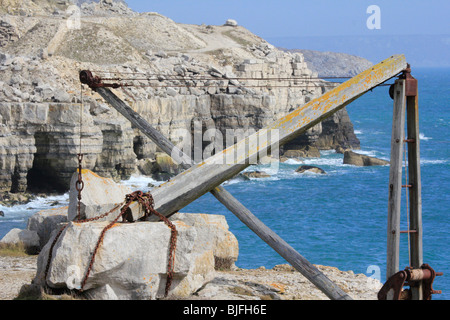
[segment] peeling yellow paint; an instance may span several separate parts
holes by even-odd
[[[403,55],[396,56],[393,56],[376,65],[372,68],[363,72],[358,75],[327,92],[321,96],[311,101],[287,115],[275,123],[271,128],[281,128],[284,124],[293,122],[296,118],[300,116],[303,118],[305,114],[305,110],[310,109],[316,111],[322,110],[320,111],[324,114],[337,104],[332,99],[340,97],[341,104],[350,98],[347,94],[340,96],[342,91],[355,85],[359,85],[359,90],[352,91],[353,94],[358,91],[362,91],[361,93],[381,83],[385,74],[392,72],[394,66],[399,67],[397,66],[404,64],[406,67],[406,61]],[[312,120],[309,119],[306,123]]]

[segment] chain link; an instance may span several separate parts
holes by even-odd
[[[81,193],[84,188],[84,182],[82,179],[82,166],[83,154],[79,153],[78,155],[77,153],[78,161],[78,179],[75,184],[75,187],[78,193],[77,200],[78,198],[77,209],[77,220],[81,220],[81,201],[82,197]]]

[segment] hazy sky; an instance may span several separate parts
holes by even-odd
[[[375,35],[450,34],[450,0],[315,0],[170,0],[126,0],[129,6],[137,12],[157,12],[179,23],[221,25],[228,19],[235,19],[241,25],[263,38],[273,37],[324,36],[360,35]],[[370,15],[366,12],[369,5],[377,5],[380,9],[381,29],[368,30],[366,22]]]

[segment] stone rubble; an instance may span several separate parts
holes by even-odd
[[[215,270],[213,279],[200,289],[184,300],[235,300],[239,301],[248,300],[327,300],[328,298],[301,275],[287,264],[274,266],[271,270],[263,267],[255,269],[246,269],[236,268],[232,270]],[[0,257],[0,300],[11,300],[16,298],[21,290],[25,292],[30,291],[31,283],[36,274],[37,268],[37,255],[27,257]],[[341,271],[333,267],[315,266],[339,285],[355,300],[377,300],[377,294],[381,287],[382,283],[363,274],[356,274],[351,271]],[[59,298],[58,294],[55,299]]]

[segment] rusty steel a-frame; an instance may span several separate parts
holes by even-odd
[[[260,221],[257,217],[226,190],[220,185],[225,181],[233,177],[251,164],[249,160],[269,154],[272,149],[284,144],[298,136],[344,107],[370,90],[408,69],[404,55],[394,55],[354,77],[304,105],[245,139],[199,163],[194,163],[191,158],[182,151],[113,93],[107,88],[119,88],[121,84],[113,83],[104,83],[101,78],[95,76],[88,70],[80,71],[80,81],[95,91],[167,154],[179,158],[174,160],[182,165],[186,170],[175,177],[152,190],[156,210],[166,216],[172,215],[204,194],[209,192],[242,221],[248,227],[326,295],[331,299],[342,300],[351,300],[350,296],[334,283],[274,232]],[[245,150],[237,160],[230,164],[223,160],[228,156],[238,154],[236,150]]]

